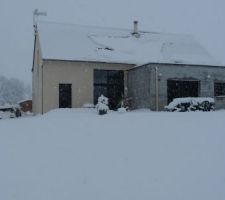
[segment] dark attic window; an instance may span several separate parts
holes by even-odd
[[[225,82],[215,82],[214,85],[214,96],[216,97],[221,96],[225,96]]]
[[[103,48],[98,48],[98,50],[102,50],[113,51],[114,49],[110,47],[105,47]]]

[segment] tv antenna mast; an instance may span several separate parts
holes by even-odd
[[[47,16],[47,12],[41,12],[37,9],[36,8],[33,12],[33,23],[34,27],[37,27],[37,20],[38,16]]]

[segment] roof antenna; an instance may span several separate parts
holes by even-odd
[[[33,25],[36,30],[37,26],[37,20],[38,16],[47,16],[47,12],[41,12],[37,9],[36,8],[33,12]]]

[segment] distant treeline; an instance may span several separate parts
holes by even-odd
[[[31,86],[29,85],[27,85],[22,81],[18,79],[14,78],[7,78],[3,76],[0,76],[0,105],[11,104],[15,104],[19,101],[26,99],[30,99],[31,97]]]

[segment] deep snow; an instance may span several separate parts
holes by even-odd
[[[124,200],[128,199],[147,200],[151,199],[158,200],[225,200],[225,111],[221,111],[206,113],[201,112],[189,113],[180,113],[150,112],[145,110],[126,113],[111,112],[103,116],[96,115],[96,111],[89,109],[72,109],[70,110],[56,110],[41,116],[16,119],[0,120],[0,199],[5,200],[63,200],[67,199],[92,200]]]

